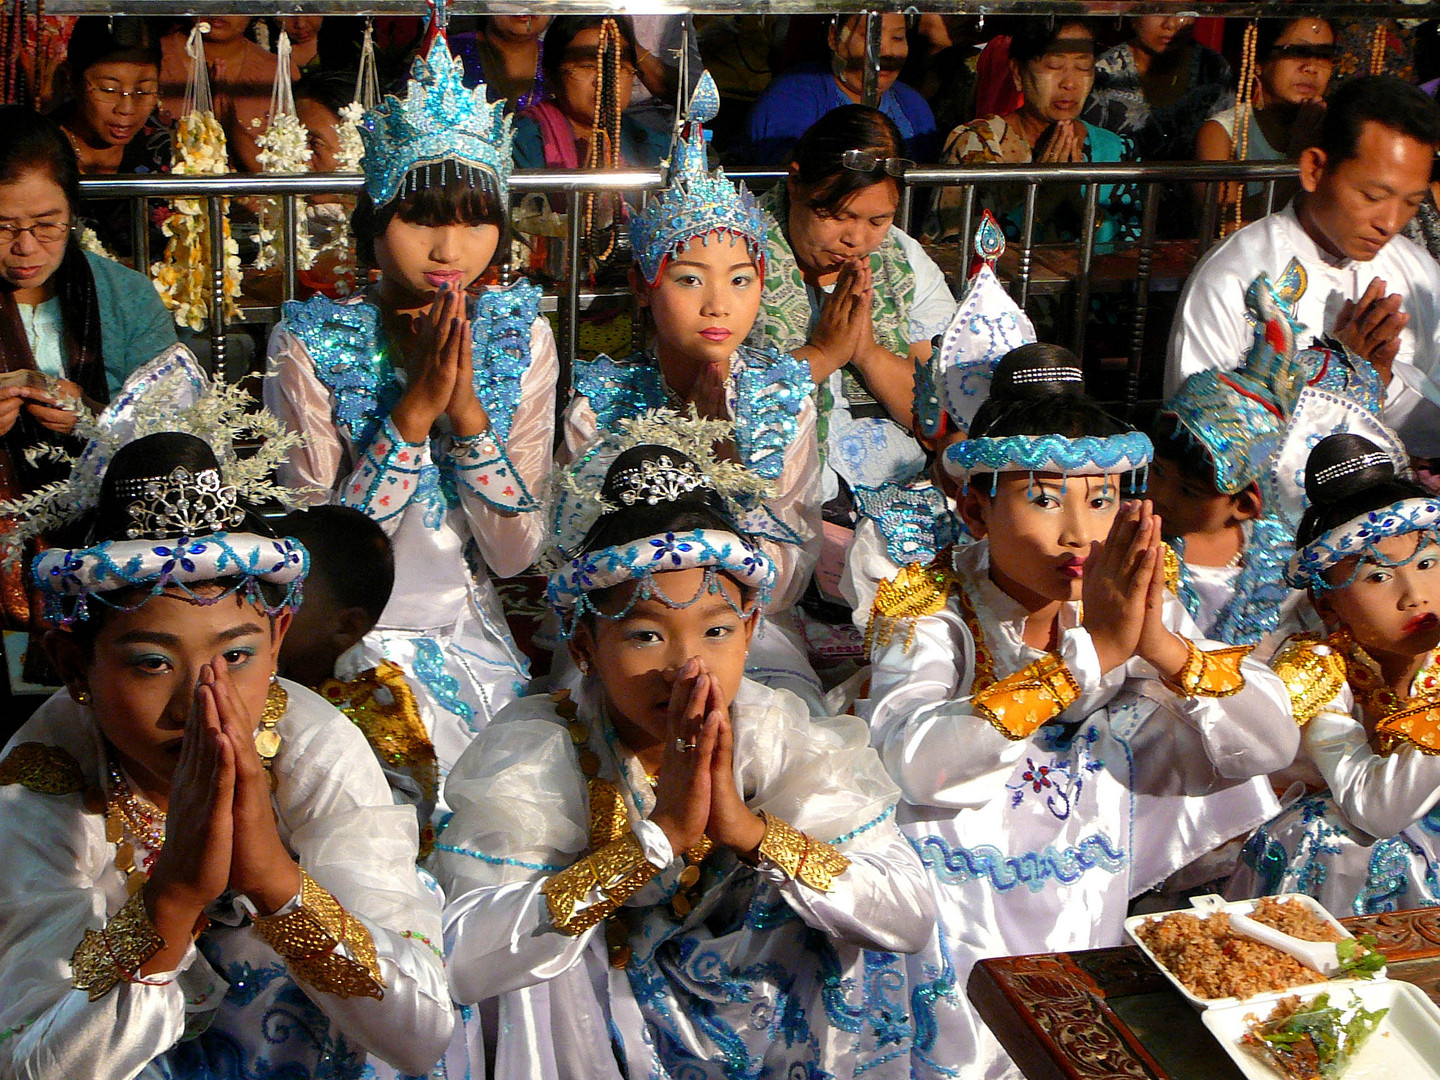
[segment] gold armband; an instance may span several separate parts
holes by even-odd
[[[1186,662],[1173,680],[1161,680],[1181,697],[1227,697],[1239,692],[1246,683],[1240,664],[1252,650],[1254,646],[1233,646],[1208,651],[1200,649],[1193,641],[1184,638],[1188,652]]]
[[[832,845],[816,840],[780,819],[761,811],[765,829],[759,848],[760,855],[776,865],[789,876],[818,891],[829,892],[834,878],[845,871],[851,862]]]
[[[1044,724],[1054,719],[1080,696],[1080,689],[1064,662],[1057,654],[1049,653],[1040,659],[972,694],[972,704],[976,711],[1010,740],[1019,740],[1027,737]]]
[[[581,859],[566,869],[550,877],[542,886],[551,918],[560,932],[569,936],[577,936],[606,918],[659,873],[659,869],[650,863],[634,833],[627,830],[623,835]],[[597,888],[603,897],[577,913],[577,907]]]
[[[873,646],[887,647],[900,631],[904,632],[903,651],[908,651],[914,639],[914,619],[937,613],[944,608],[955,585],[955,575],[950,566],[951,551],[947,548],[929,565],[904,565],[893,579],[881,582],[875,598],[866,632],[865,651],[868,656]]]
[[[1287,641],[1271,660],[1271,667],[1284,683],[1292,705],[1292,711],[1297,724],[1304,726],[1324,707],[1334,700],[1346,682],[1348,667],[1343,654],[1335,647],[1310,635],[1299,635]]]
[[[302,870],[300,909],[285,914],[256,918],[254,925],[259,937],[282,957],[293,975],[321,991],[343,998],[362,996],[382,999],[385,985],[379,967],[373,939],[363,923],[348,914],[334,898]],[[348,956],[335,950],[341,945],[345,946]]]
[[[139,969],[166,945],[154,926],[145,907],[143,895],[137,891],[101,930],[86,930],[71,959],[73,984],[76,989],[88,992],[90,1002],[101,999],[119,982],[146,982],[138,976]]]
[[[1440,708],[1427,701],[1393,714],[1377,724],[1375,733],[1377,749],[1382,754],[1390,754],[1402,744],[1408,742],[1423,754],[1440,755]]]

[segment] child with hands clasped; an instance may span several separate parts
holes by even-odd
[[[754,488],[754,475],[711,455],[719,425],[648,417],[589,447],[565,478],[558,560],[548,591],[584,680],[579,691],[514,702],[475,742],[448,778],[446,795],[456,812],[438,845],[454,997],[463,1003],[501,994],[496,1075],[559,1077],[805,1075],[908,1077],[909,1020],[900,953],[920,948],[933,928],[933,902],[920,863],[891,820],[898,795],[856,719],[813,717],[797,697],[744,678],[746,656],[774,571],[766,554],[733,525],[738,486]]]
[[[425,1072],[444,1052],[454,1025],[442,961],[429,944],[440,935],[440,903],[421,886],[413,865],[418,832],[413,811],[395,805],[364,738],[340,713],[310,692],[273,674],[309,560],[300,544],[273,536],[222,473],[210,445],[190,435],[166,431],[141,438],[114,452],[89,517],[89,547],[48,550],[32,571],[50,618],[61,624],[45,644],[66,685],[19,731],[0,763],[0,811],[14,827],[0,843],[0,981],[7,989],[0,1011],[0,1077],[199,1076],[221,1067],[246,1076],[361,1076],[369,1051],[407,1073]]]
[[[909,965],[918,1032],[913,1061],[918,1076],[1013,1074],[1014,1066],[965,1001],[963,988],[976,961],[986,956],[1081,949],[1118,943],[1129,899],[1254,822],[1228,820],[1194,798],[1290,763],[1298,741],[1282,685],[1269,670],[1248,660],[1249,647],[1226,648],[1204,641],[1166,587],[1159,519],[1146,503],[1121,499],[1151,456],[1149,439],[1120,425],[1083,394],[1079,361],[1060,347],[1030,343],[1001,359],[966,439],[946,449],[945,466],[961,483],[960,513],[977,542],[906,570],[879,589],[872,616],[872,741],[904,794],[899,820],[935,879],[940,927],[936,940]]]
[[[501,103],[487,104],[483,86],[467,90],[443,34],[435,33],[415,62],[405,101],[390,97],[368,113],[362,127],[366,189],[356,213],[356,240],[372,247],[381,280],[367,293],[341,304],[320,296],[288,307],[271,340],[265,404],[306,440],[280,475],[285,484],[363,511],[383,527],[395,546],[396,580],[390,601],[365,644],[369,666],[387,659],[403,669],[435,718],[431,736],[443,775],[489,719],[528,684],[528,666],[509,633],[491,577],[523,572],[539,552],[545,525],[538,508],[552,459],[558,362],[552,333],[539,311],[539,291],[525,282],[466,299],[495,252],[507,214],[511,126]]]
[[[1435,871],[1440,862],[1440,756],[1440,502],[1423,486],[1398,474],[1392,453],[1354,433],[1343,433],[1320,440],[1309,457],[1304,483],[1309,502],[1286,574],[1293,587],[1306,588],[1330,635],[1298,635],[1284,644],[1271,662],[1291,693],[1296,721],[1304,726],[1298,767],[1305,767],[1314,794],[1292,805],[1250,838],[1228,892],[1237,897],[1305,891],[1337,916],[1373,914],[1440,903]]]
[[[699,417],[735,423],[724,454],[774,485],[771,496],[748,505],[741,526],[760,541],[778,575],[746,669],[752,679],[798,693],[816,715],[826,715],[823,688],[808,660],[803,637],[793,611],[817,564],[820,521],[820,468],[809,372],[805,362],[768,345],[746,345],[761,304],[765,270],[763,248],[768,219],[745,188],[707,170],[703,123],[719,108],[718,90],[707,72],[691,96],[684,137],[676,143],[670,184],[630,221],[636,261],[630,277],[640,303],[654,318],[652,347],[617,362],[604,355],[576,365],[576,394],[564,415],[565,457],[572,461],[599,430],[614,430],[618,420],[661,407],[694,411]]]

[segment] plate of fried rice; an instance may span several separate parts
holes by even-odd
[[[1340,943],[1341,960],[1349,966],[1338,978],[1383,976],[1383,957],[1373,952],[1373,941],[1360,942],[1311,897],[1294,894],[1226,903],[1218,897],[1199,897],[1192,900],[1195,910],[1136,916],[1125,920],[1125,931],[1192,1004],[1201,1009],[1279,997],[1296,989],[1324,985],[1333,981],[1288,954],[1230,930],[1229,915],[1236,912],[1304,941]]]

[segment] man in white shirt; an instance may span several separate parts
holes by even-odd
[[[1302,192],[1287,207],[1239,230],[1201,259],[1186,285],[1170,337],[1165,384],[1166,396],[1173,394],[1187,376],[1207,368],[1232,369],[1254,333],[1244,303],[1245,288],[1261,271],[1278,280],[1293,257],[1301,263],[1308,282],[1293,311],[1309,337],[1332,336],[1371,362],[1386,386],[1385,417],[1414,456],[1440,456],[1440,339],[1440,266],[1426,251],[1399,234],[1428,192],[1435,151],[1440,145],[1440,106],[1421,90],[1389,75],[1350,79],[1332,97],[1315,143],[1299,159]]]

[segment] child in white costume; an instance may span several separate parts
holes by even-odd
[[[773,483],[773,494],[746,514],[740,525],[760,542],[777,569],[777,581],[745,670],[752,679],[797,693],[817,716],[825,716],[823,685],[810,664],[794,608],[807,587],[819,556],[820,468],[809,365],[771,346],[744,345],[760,307],[765,269],[763,246],[768,219],[745,188],[707,170],[703,123],[713,117],[720,103],[713,79],[705,72],[692,95],[683,138],[676,143],[670,184],[630,221],[636,261],[630,280],[641,304],[652,316],[656,334],[651,346],[618,362],[605,355],[575,364],[575,394],[564,416],[565,459],[572,461],[599,430],[614,431],[617,421],[658,407],[694,408],[701,416],[735,422],[730,451],[743,466]]]
[[[395,589],[378,626],[365,638],[369,664],[393,660],[429,700],[438,727],[431,733],[442,775],[490,718],[528,684],[528,665],[511,637],[491,577],[520,574],[538,555],[545,528],[539,508],[550,467],[558,364],[552,332],[539,311],[539,290],[524,281],[469,301],[465,293],[488,266],[506,219],[511,132],[501,104],[487,105],[484,86],[467,90],[443,34],[435,32],[415,61],[405,100],[388,97],[362,124],[366,192],[357,211],[357,238],[372,242],[381,280],[361,296],[339,304],[321,296],[288,306],[271,339],[265,406],[307,438],[280,474],[283,483],[366,512],[391,535],[396,561]]]
[[[774,571],[769,558],[731,524],[736,505],[718,495],[754,478],[710,453],[729,425],[705,422],[688,435],[674,421],[622,421],[622,434],[587,450],[567,480],[560,568],[551,576],[550,599],[568,629],[584,683],[579,692],[516,701],[476,741],[446,782],[455,814],[440,844],[453,993],[462,1002],[502,993],[497,1068],[500,1077],[908,1076],[909,1021],[900,953],[920,948],[933,927],[933,902],[922,868],[891,819],[898,794],[853,717],[814,718],[796,696],[744,679],[745,653]]]
[[[43,552],[32,572],[53,620],[69,625],[46,641],[66,685],[17,734],[0,762],[0,810],[12,827],[0,845],[7,871],[0,883],[0,1077],[129,1079],[223,1075],[359,1078],[370,1051],[408,1073],[425,1072],[444,1051],[454,1026],[443,965],[429,943],[439,939],[439,906],[415,874],[416,821],[410,808],[396,806],[364,737],[339,712],[303,687],[274,678],[275,661],[308,563],[302,546],[269,535],[230,481],[257,495],[266,484],[230,454],[223,476],[210,445],[188,434],[151,433],[115,452],[90,520],[90,547]],[[98,474],[78,504],[94,503]]]
[[[1243,827],[1203,817],[1177,821],[1173,795],[1202,793],[1286,765],[1299,740],[1282,686],[1269,670],[1246,659],[1249,650],[1205,643],[1165,586],[1158,523],[1146,503],[1120,503],[1121,484],[1150,460],[1149,439],[1120,425],[1082,394],[1078,361],[1053,345],[1026,345],[1002,360],[967,440],[948,448],[946,466],[965,484],[960,513],[980,542],[907,570],[880,590],[873,615],[872,740],[903,793],[900,824],[934,874],[940,920],[938,939],[910,965],[916,1015],[915,1075],[985,1077],[1013,1074],[1014,1067],[963,996],[971,968],[981,957],[1117,945],[1129,899]]]
[[[1318,793],[1294,804],[1251,837],[1228,891],[1238,897],[1296,891],[1312,895],[1338,916],[1373,914],[1440,903],[1440,809],[1440,544],[1440,502],[1426,488],[1397,474],[1389,449],[1350,433],[1322,439],[1309,456],[1305,488],[1310,501],[1286,575],[1293,586],[1306,589],[1334,634],[1297,636],[1285,644],[1272,662],[1292,695],[1296,719],[1303,725],[1300,759]]]

